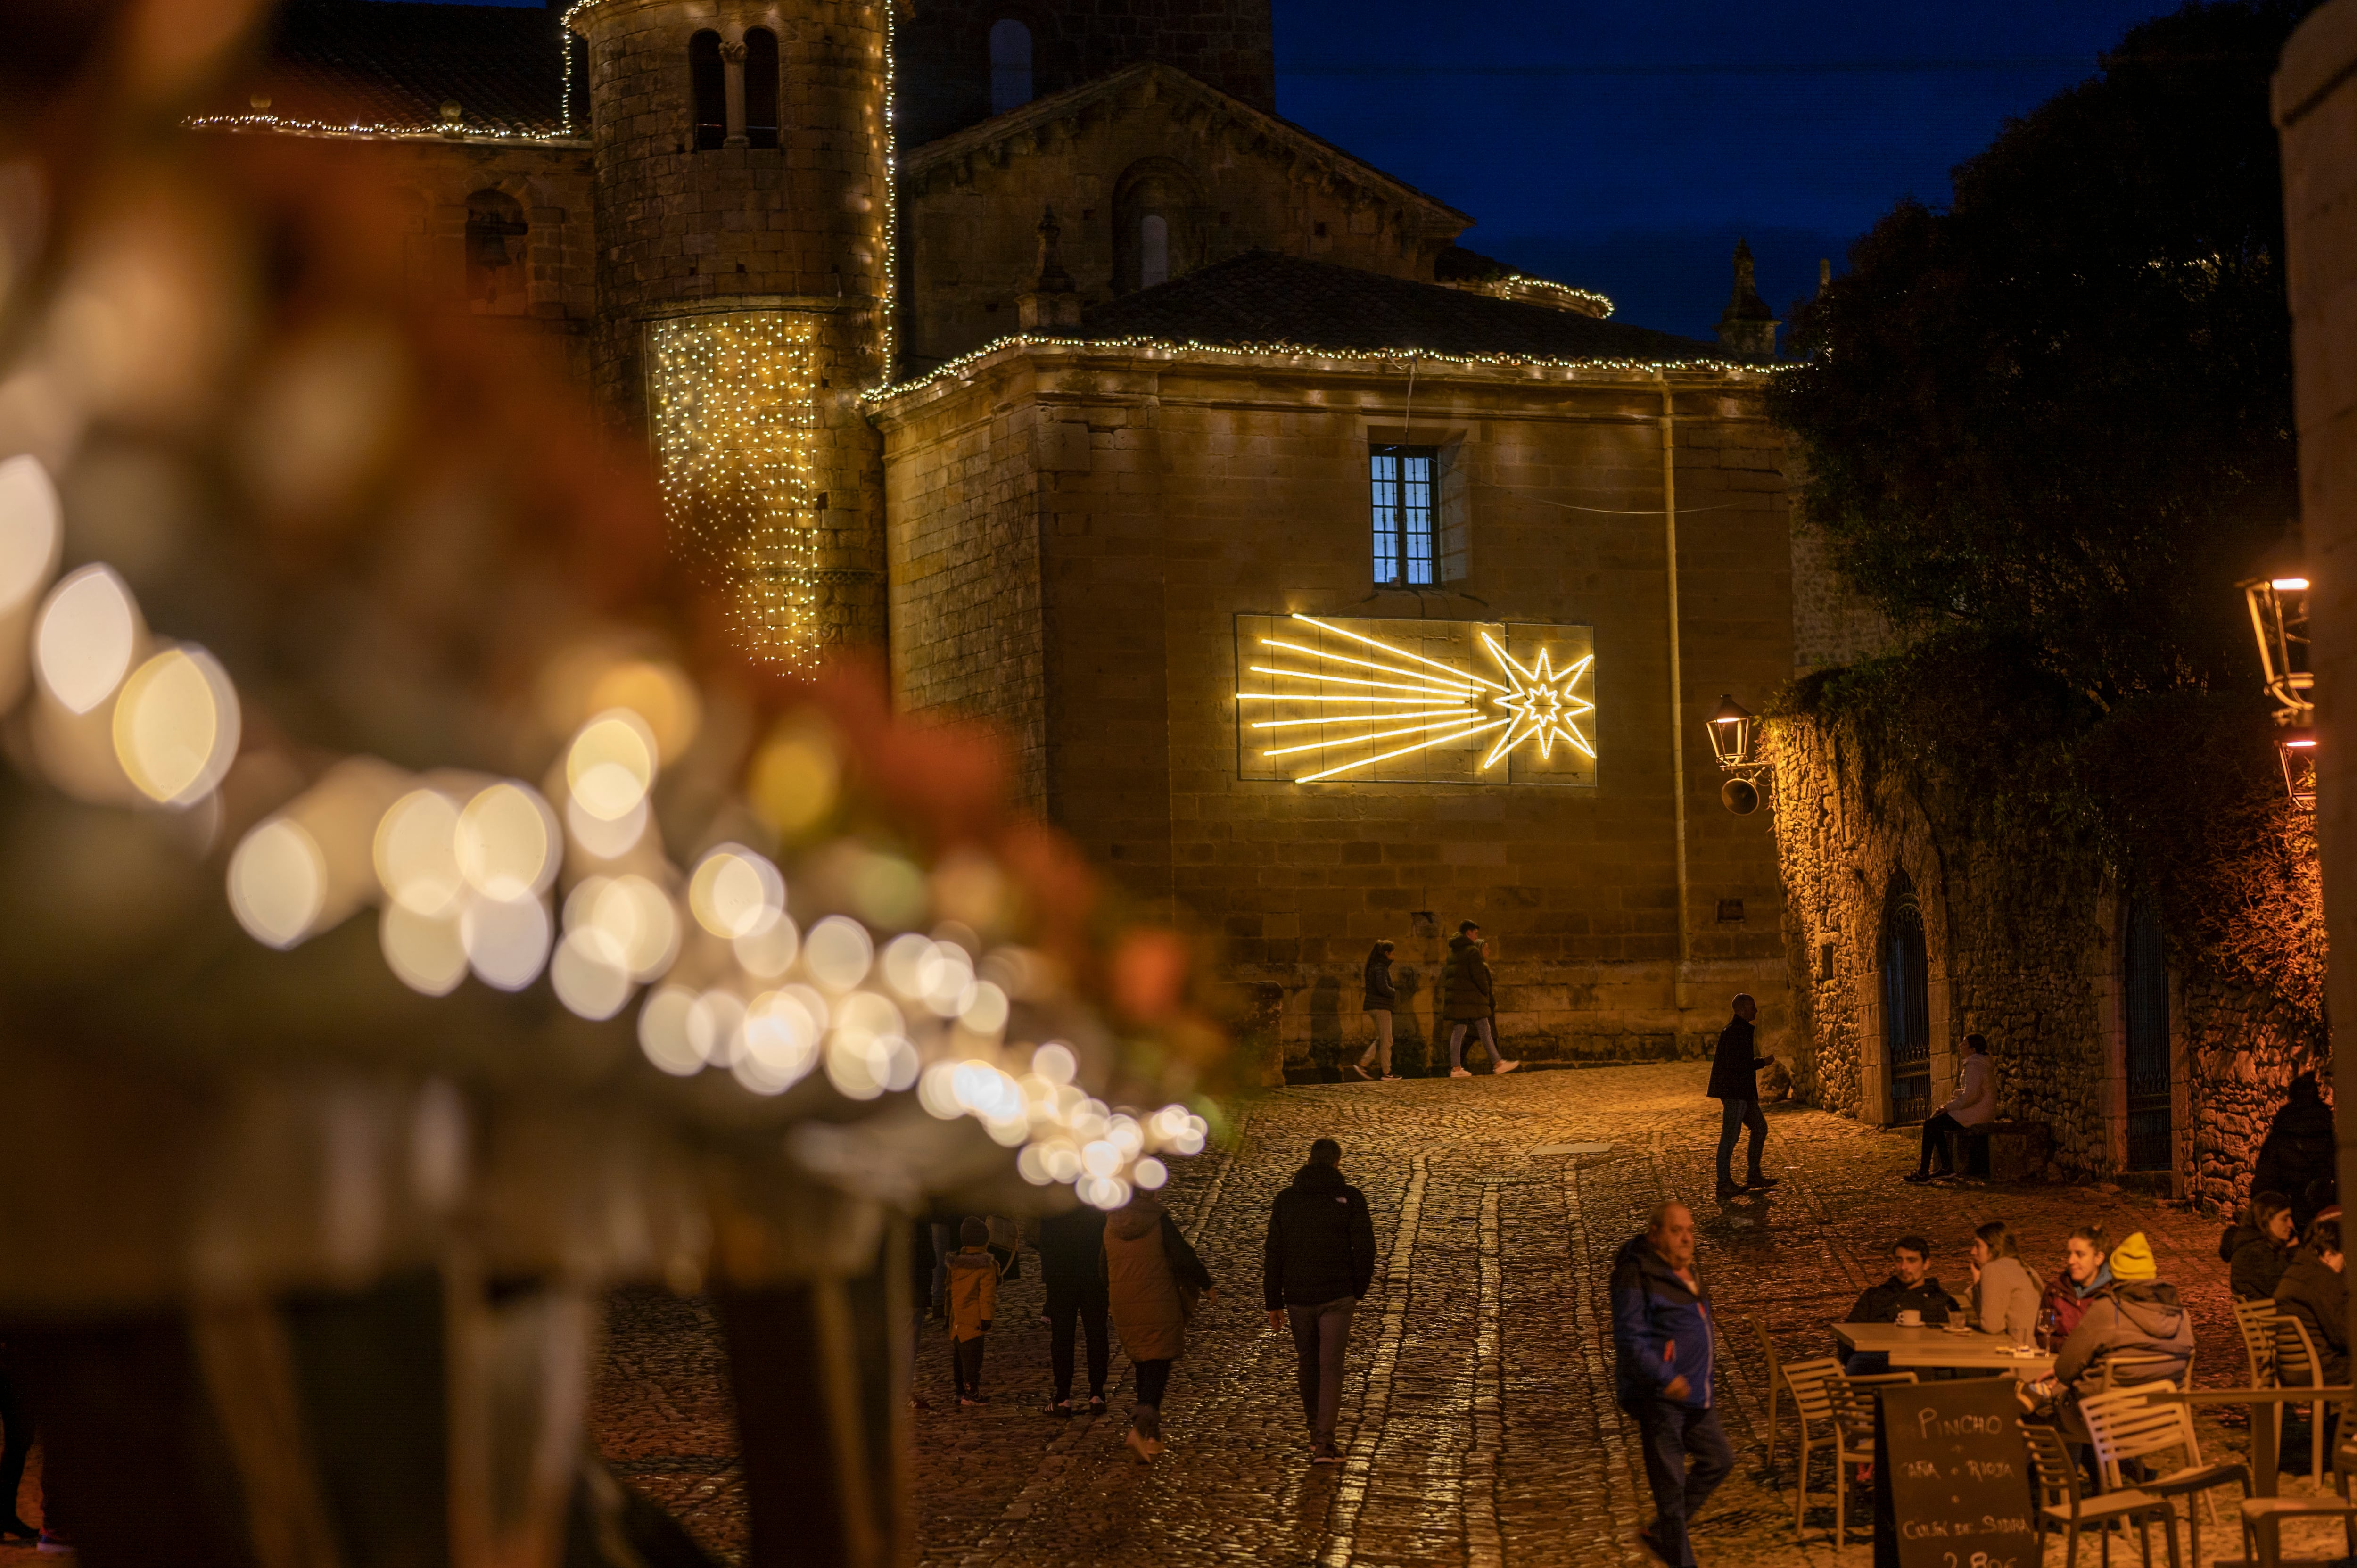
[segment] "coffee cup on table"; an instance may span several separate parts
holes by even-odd
[[[1902,1309],[1897,1313],[1896,1323],[1901,1326],[1921,1326],[1922,1317],[1921,1311],[1916,1309]]]

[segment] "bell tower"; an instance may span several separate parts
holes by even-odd
[[[890,0],[586,0],[567,18],[587,43],[597,221],[597,388],[618,428],[652,443],[674,552],[727,596],[735,633],[757,659],[807,670],[830,645],[882,642],[885,629],[881,443],[860,406],[860,393],[883,380],[892,354]]]

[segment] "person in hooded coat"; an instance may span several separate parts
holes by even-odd
[[[2332,1110],[2324,1101],[2314,1073],[2302,1073],[2291,1082],[2286,1101],[2275,1116],[2255,1162],[2253,1190],[2286,1194],[2291,1203],[2296,1229],[2303,1234],[2317,1214],[2317,1207],[2308,1197],[2311,1182],[2334,1180],[2337,1176],[2337,1144]]]
[[[1329,1137],[1312,1144],[1308,1161],[1273,1204],[1265,1241],[1264,1304],[1272,1329],[1289,1325],[1297,1352],[1297,1383],[1310,1433],[1313,1464],[1340,1464],[1343,1457],[1335,1442],[1345,1351],[1356,1305],[1372,1282],[1376,1244],[1369,1208],[1361,1191],[1343,1179],[1340,1145]]]
[[[1495,1011],[1494,984],[1477,922],[1461,921],[1458,936],[1451,939],[1441,982],[1444,1019],[1450,1025],[1451,1078],[1466,1078],[1472,1075],[1463,1065],[1463,1047],[1469,1027],[1476,1030],[1491,1058],[1494,1074],[1511,1073],[1521,1064],[1502,1058],[1495,1040],[1493,1018]]]
[[[1160,1411],[1173,1364],[1184,1351],[1186,1322],[1200,1302],[1217,1298],[1210,1273],[1153,1192],[1140,1190],[1107,1219],[1103,1244],[1110,1315],[1122,1344],[1133,1359],[1136,1402],[1127,1444],[1142,1462],[1162,1454]]]
[[[2158,1281],[2155,1258],[2146,1236],[2139,1230],[2124,1239],[2107,1256],[2113,1284],[2087,1304],[2085,1312],[2059,1350],[2050,1383],[2058,1396],[2058,1415],[2073,1433],[2083,1434],[2083,1424],[2077,1413],[2076,1401],[2104,1387],[2104,1363],[2122,1355],[2160,1359],[2137,1369],[2138,1382],[2174,1381],[2181,1377],[2195,1349],[2192,1326],[2173,1285]]]

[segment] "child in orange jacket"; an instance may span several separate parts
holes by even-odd
[[[988,1250],[989,1230],[986,1219],[971,1215],[961,1223],[961,1247],[948,1261],[954,1375],[961,1406],[988,1403],[978,1387],[985,1338],[994,1316],[999,1273],[997,1261]]]

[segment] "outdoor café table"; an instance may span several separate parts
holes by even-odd
[[[2001,1337],[1976,1332],[1954,1333],[1940,1326],[1865,1323],[1836,1323],[1833,1328],[1846,1350],[1883,1353],[1894,1368],[1943,1369],[2011,1372],[2025,1378],[2042,1377],[2052,1369],[2054,1356],[2043,1353],[2017,1354]]]
[[[2243,1405],[2250,1411],[2253,1496],[2276,1497],[2278,1476],[2277,1438],[2274,1421],[2263,1418],[2266,1405],[2342,1400],[2354,1391],[2349,1385],[2329,1385],[2322,1388],[2203,1388],[2190,1391],[2164,1391],[2147,1396],[2155,1400],[2194,1406]],[[2262,1536],[2261,1568],[2276,1568],[2278,1543],[2273,1532]]]

